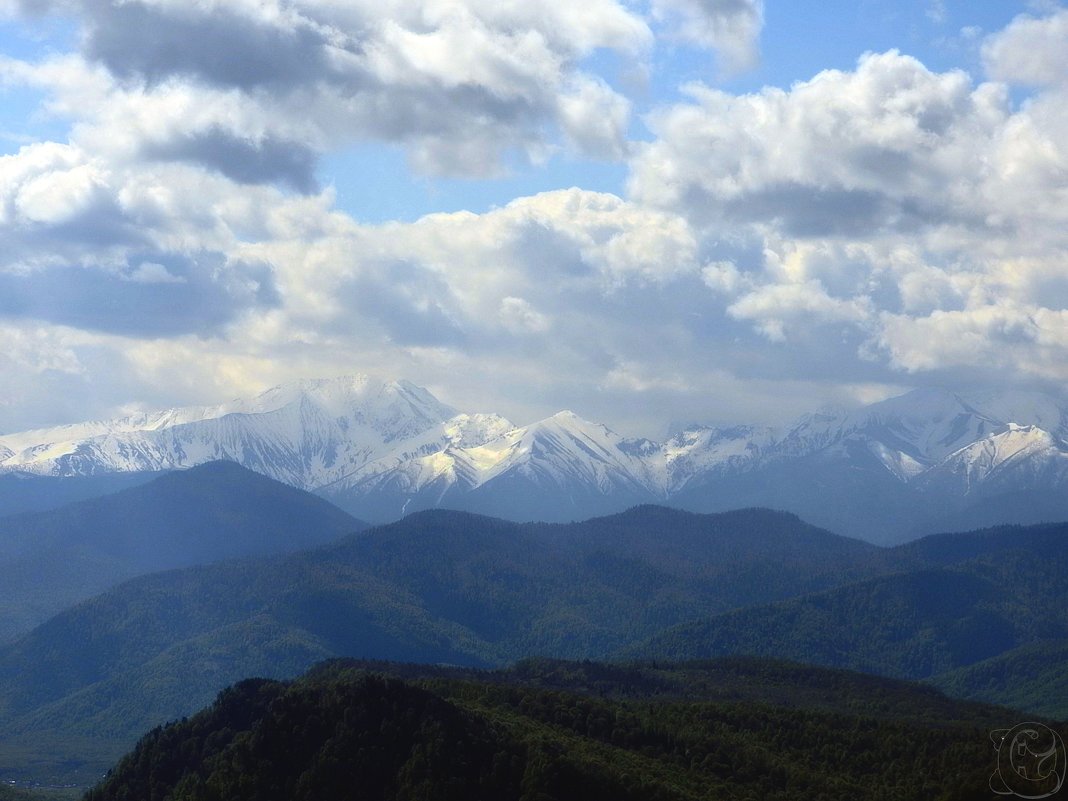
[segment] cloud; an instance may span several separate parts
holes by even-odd
[[[547,317],[537,311],[525,299],[508,296],[501,300],[499,318],[504,328],[514,333],[524,333],[531,332],[538,333],[545,332],[550,327],[551,323]]]
[[[698,85],[688,87],[694,102],[657,111],[648,120],[658,139],[642,148],[634,161],[630,192],[639,200],[658,206],[683,209],[704,223],[768,221],[799,235],[869,233],[883,229],[911,230],[920,224],[969,219],[975,214],[971,200],[979,175],[964,169],[976,147],[987,146],[1008,115],[1006,93],[988,84],[974,89],[964,72],[932,73],[914,58],[893,52],[863,56],[855,72],[827,71],[786,91],[771,88],[739,97]]]
[[[760,331],[773,341],[785,341],[787,334],[787,322],[799,322],[806,327],[815,322],[863,322],[870,317],[871,311],[863,297],[846,300],[830,297],[817,280],[801,283],[790,283],[764,286],[742,296],[727,309],[728,314],[737,319],[756,321]]]
[[[886,350],[895,366],[909,372],[961,367],[986,371],[1028,372],[1063,381],[1062,369],[1049,357],[1063,358],[1062,349],[1068,340],[1062,333],[1068,320],[1068,311],[1043,309],[1009,302],[960,311],[934,311],[929,316],[917,319],[887,315],[877,343]]]
[[[755,67],[759,57],[759,38],[763,25],[763,0],[653,0],[653,11],[656,16],[674,23],[677,35],[684,40],[716,51],[725,72],[731,73]]]
[[[0,317],[12,319],[26,318],[75,328],[153,338],[191,332],[205,333],[218,330],[249,309],[264,309],[278,304],[278,297],[268,265],[225,262],[221,254],[203,253],[183,257],[170,254],[150,253],[133,257],[138,266],[115,272],[77,265],[44,268],[20,273],[0,272]],[[143,259],[163,268],[164,272],[147,268]]]
[[[584,308],[604,307],[606,300],[630,287],[641,288],[666,284],[683,277],[697,278],[696,244],[688,225],[678,217],[642,209],[615,196],[572,189],[520,199],[503,208],[480,215],[465,213],[430,215],[414,223],[371,226],[339,221],[333,232],[306,240],[304,232],[275,231],[280,236],[239,251],[276,264],[290,311],[311,326],[343,326],[374,321],[396,342],[429,345],[475,340],[490,348],[494,337],[521,329],[542,333],[556,310],[582,316]]]
[[[1046,17],[1038,18],[1027,15],[1018,16],[1006,29],[988,38],[982,46],[983,61],[989,75],[994,79],[1019,84],[1044,85],[1068,84],[1068,9],[1060,9]]]
[[[6,244],[0,256],[0,318],[37,320],[75,328],[153,337],[192,332],[202,334],[222,328],[250,310],[268,308],[279,303],[271,266],[224,253],[236,241],[232,235],[211,236],[220,223],[218,208],[210,225],[202,225],[203,209],[182,220],[180,213],[211,203],[213,189],[224,193],[214,199],[233,203],[236,187],[202,180],[204,174],[177,174],[167,190],[157,184],[160,175],[111,166],[74,146],[45,143],[25,146],[16,154],[0,158],[0,236]],[[236,203],[227,222],[236,225],[241,222]],[[182,195],[188,206],[171,203]],[[190,184],[198,191],[186,194]]]
[[[262,4],[260,9],[249,3],[224,3],[97,2],[80,3],[85,22],[84,52],[89,59],[104,64],[110,72],[123,79],[141,79],[151,85],[161,83],[175,76],[195,77],[213,85],[248,90],[265,86],[293,86],[315,81],[331,73],[330,33],[294,11],[287,12],[275,4]]]
[[[84,50],[35,62],[0,60],[4,79],[48,92],[46,112],[72,121],[69,142],[28,144],[0,163],[0,355],[12,396],[34,406],[41,420],[103,415],[134,400],[148,405],[217,400],[290,379],[363,370],[402,376],[433,386],[457,406],[499,411],[524,422],[564,406],[651,434],[667,418],[778,418],[828,401],[881,394],[905,382],[991,378],[1032,383],[1068,380],[1068,285],[1062,260],[1068,249],[1068,102],[1055,74],[1060,50],[1042,45],[1042,66],[1019,66],[1019,37],[1038,24],[1037,43],[1055,35],[1060,14],[1019,19],[985,46],[990,75],[1038,85],[1022,104],[1003,82],[976,83],[962,71],[937,72],[898,52],[865,55],[852,70],[828,70],[792,87],[738,95],[700,85],[649,115],[650,142],[628,142],[631,102],[590,66],[605,47],[641,63],[654,47],[650,24],[742,62],[755,56],[761,8],[754,4],[662,2],[652,23],[623,3],[411,3],[130,0],[42,2],[38,11],[76,14],[84,27]],[[491,174],[517,155],[536,161],[562,146],[590,157],[629,160],[628,197],[571,188],[524,197],[484,213],[432,214],[408,223],[362,224],[342,212],[314,179],[319,155],[367,138],[400,144],[422,171],[473,176]],[[230,35],[242,65],[204,45]],[[121,14],[140,21],[143,44],[128,27],[108,28]],[[0,429],[29,418],[4,407]],[[274,49],[277,61],[246,71]]]
[[[154,262],[145,261],[125,275],[125,279],[137,283],[156,284],[185,283],[189,280],[182,276],[174,275],[167,266]]]
[[[173,137],[169,142],[146,143],[141,153],[150,159],[183,161],[212,168],[235,181],[242,184],[281,183],[303,193],[313,193],[317,187],[315,176],[317,154],[310,148],[299,142],[279,140],[269,136],[259,140],[240,138],[215,126],[202,132]]]
[[[11,369],[4,372],[13,376],[25,372],[37,375],[47,372],[80,373],[83,369],[69,340],[77,340],[77,336],[70,336],[71,332],[63,332],[53,327],[16,325],[0,323],[0,339],[4,346],[0,351],[3,359]]]
[[[51,143],[24,145],[17,154],[0,157],[0,230],[4,235],[5,246],[0,256],[0,266],[23,269],[77,257],[81,253],[91,253],[93,258],[106,261],[115,247],[144,243],[144,239],[135,222],[123,213],[111,183],[112,177],[106,165],[92,158],[76,147]]]
[[[1065,93],[1059,84],[1046,86],[1016,109],[1003,83],[974,84],[963,72],[934,73],[914,58],[893,51],[862,56],[854,71],[826,71],[787,90],[769,88],[742,97],[695,84],[688,89],[691,101],[655,111],[648,121],[657,137],[634,154],[630,184],[631,201],[687,219],[696,236],[706,285],[728,299],[727,316],[747,324],[777,347],[843,357],[857,376],[865,359],[889,381],[893,371],[940,374],[957,381],[966,369],[990,379],[990,365],[1017,381],[1068,380],[1061,328],[1068,305],[1068,282],[1063,277],[1063,257],[1068,248],[1068,149]],[[1050,84],[1063,78],[1063,11],[1040,20],[1022,16],[986,42],[984,51],[991,73],[1006,79]],[[1036,43],[1025,60],[1026,41]]]
[[[56,94],[52,107],[79,120],[79,142],[124,143],[128,152],[143,158],[194,161],[244,183],[282,182],[301,192],[314,192],[313,167],[322,151],[372,139],[403,145],[415,167],[429,174],[484,176],[500,173],[509,159],[541,160],[564,145],[583,155],[612,160],[623,157],[631,103],[599,77],[582,69],[583,59],[601,49],[615,50],[630,59],[643,59],[652,46],[652,31],[641,17],[616,0],[594,0],[578,9],[546,0],[506,5],[487,1],[411,3],[255,2],[173,2],[169,0],[22,0],[24,13],[75,14],[83,26],[81,53],[37,64],[9,65],[14,73]]]
[[[573,82],[573,91],[560,99],[559,112],[560,124],[565,136],[577,151],[604,160],[618,160],[625,156],[629,148],[625,138],[631,112],[631,105],[626,99],[611,89],[604,81],[587,77],[578,77]]]
[[[603,412],[627,390],[612,378],[624,364],[631,373],[655,373],[666,341],[696,340],[704,296],[715,299],[701,281],[694,237],[683,219],[637,207],[615,196],[572,189],[525,198],[485,214],[436,214],[408,224],[361,225],[331,209],[326,199],[276,197],[267,214],[257,213],[210,190],[201,198],[218,218],[211,229],[238,231],[247,218],[259,218],[264,226],[249,239],[231,238],[220,251],[195,253],[122,247],[108,263],[68,263],[57,259],[31,270],[0,269],[0,326],[38,326],[45,331],[78,331],[96,350],[115,351],[107,368],[87,367],[78,347],[60,372],[76,384],[90,368],[114,373],[117,386],[157,385],[173,369],[184,376],[169,402],[214,388],[225,397],[287,377],[369,370],[455,386],[457,375],[471,376],[467,402],[533,419],[550,397],[589,404],[590,413]],[[178,243],[191,221],[166,196],[155,203],[169,210],[166,226],[149,230],[151,240]],[[121,209],[130,214],[144,202],[140,189],[116,192],[128,203]],[[681,368],[696,354],[680,350],[671,360]],[[234,198],[264,193],[231,186]],[[114,396],[109,392],[95,393],[100,404]],[[163,396],[155,388],[143,397]],[[650,388],[669,385],[649,380]]]
[[[930,0],[925,11],[925,16],[932,22],[938,25],[944,24],[947,20],[948,14],[944,0]]]

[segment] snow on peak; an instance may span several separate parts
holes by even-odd
[[[726,427],[695,427],[676,434],[660,447],[654,470],[659,487],[666,493],[678,491],[698,475],[710,473],[741,472],[750,469],[757,464],[776,440],[776,432],[772,427],[742,426]]]
[[[500,416],[492,414],[459,414],[447,422],[444,429],[450,447],[463,448],[478,446],[503,435],[514,429],[514,425],[506,419]]]
[[[527,427],[533,429],[539,427],[557,426],[563,428],[574,430],[591,427],[605,427],[601,424],[594,423],[585,420],[572,411],[568,410],[562,410],[541,421],[533,423]]]
[[[648,498],[668,498],[694,485],[694,479],[734,475],[811,456],[850,460],[860,453],[873,455],[902,483],[948,476],[951,481],[983,482],[1015,469],[1059,469],[1068,459],[1068,413],[1065,406],[1046,396],[1017,392],[962,396],[942,390],[918,390],[855,410],[827,409],[803,417],[785,431],[755,426],[696,427],[677,433],[663,443],[628,439],[567,409],[522,428],[497,415],[459,413],[413,383],[353,375],[284,384],[253,396],[213,406],[187,407],[0,437],[0,469],[63,475],[181,468],[227,458],[295,486],[332,493],[369,494],[386,486],[411,497],[425,489],[432,494],[454,487],[473,490],[505,476],[550,488],[637,492]]]
[[[925,481],[932,484],[939,483],[953,485],[955,490],[966,494],[979,484],[1017,488],[1027,485],[1031,479],[1042,474],[1058,483],[1068,476],[1068,448],[1063,441],[1049,432],[1034,425],[1019,425],[1014,423],[1006,426],[1004,430],[969,444],[949,457],[925,475]]]
[[[595,487],[605,492],[612,492],[614,487],[645,487],[646,464],[641,454],[633,452],[632,441],[624,439],[603,425],[586,421],[570,411],[563,411],[527,426],[511,428],[481,442],[470,444],[453,443],[442,452],[422,456],[405,471],[405,481],[416,483],[444,482],[449,483],[462,482],[468,488],[480,487],[506,474],[515,474],[536,482],[553,484],[563,487],[575,483]]]
[[[205,407],[189,407],[129,417],[115,421],[65,426],[4,437],[5,447],[9,450],[0,467],[56,475],[73,475],[94,472],[176,469],[218,459],[232,459],[260,472],[307,489],[335,480],[391,450],[391,444],[411,439],[452,419],[457,413],[427,391],[406,382],[377,380],[366,376],[347,376],[339,378],[296,382],[272,388],[253,397]]]
[[[943,389],[917,389],[903,395],[887,399],[853,411],[803,417],[789,431],[777,447],[782,458],[807,455],[857,437],[873,444],[870,449],[896,476],[914,475],[919,471],[914,462],[922,467],[934,464],[965,445],[1004,427],[1004,423],[980,413],[956,394]]]

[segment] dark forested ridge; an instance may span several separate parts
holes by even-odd
[[[932,690],[868,677],[756,660],[731,660],[678,666],[609,666],[590,663],[528,662],[507,671],[483,674],[403,665],[328,664],[293,684],[249,679],[223,692],[212,706],[190,719],[150,732],[86,801],[227,799],[231,801],[301,801],[305,799],[450,799],[506,801],[693,799],[966,799],[983,797],[994,762],[988,732],[1014,719],[1005,710],[951,701]]]
[[[137,575],[239,557],[291,552],[322,544],[367,527],[321,499],[228,462],[218,462],[156,477],[153,481],[106,496],[77,502],[49,511],[0,518],[0,568],[5,588],[0,600],[0,643],[24,632],[71,605]]]
[[[930,535],[887,550],[887,555],[893,559],[900,569],[947,566],[985,557],[995,557],[1002,554],[1028,553],[1043,557],[1062,558],[1068,546],[1068,523],[1042,523],[1026,526],[1013,524],[981,528],[971,531],[960,531]]]
[[[868,574],[876,547],[814,529],[790,515],[758,510],[709,516],[645,507],[624,515],[573,525],[522,525],[459,513],[422,513],[306,554],[215,565],[142,577],[59,615],[0,653],[0,776],[25,763],[26,748],[41,756],[39,768],[54,765],[58,777],[94,770],[80,743],[93,742],[93,753],[123,749],[145,729],[205,705],[219,688],[249,675],[292,676],[330,655],[494,666],[533,654],[583,658],[601,656],[704,610],[708,613],[833,585],[852,573]]]

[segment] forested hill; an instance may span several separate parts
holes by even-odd
[[[151,731],[86,800],[166,799],[174,801],[279,801],[380,799],[566,801],[679,801],[720,798],[803,801],[807,799],[968,799],[985,797],[995,763],[988,732],[1015,721],[1009,711],[948,700],[933,690],[867,677],[752,659],[716,663],[624,668],[586,663],[530,662],[506,672],[477,675],[415,667],[331,664],[294,683],[249,679],[223,692],[212,706],[187,720]],[[800,689],[788,702],[782,696],[787,685]]]
[[[988,660],[1032,643],[1068,640],[1068,524],[1027,527],[1006,527],[963,534],[940,535],[892,550],[888,555],[921,569],[889,574],[780,602],[748,608],[685,624],[660,633],[645,644],[619,652],[625,658],[695,659],[737,654],[772,655],[808,663],[859,670],[910,679],[924,679]],[[969,685],[966,693],[1010,703],[1024,695],[982,693],[982,685]],[[946,686],[964,689],[959,678]],[[985,683],[996,689],[997,679]],[[1056,687],[1056,676],[1046,679]],[[1040,693],[1032,688],[1032,701]]]
[[[1068,640],[1048,640],[1030,643],[997,655],[988,659],[935,677],[931,682],[954,697],[986,700],[1068,721]]]

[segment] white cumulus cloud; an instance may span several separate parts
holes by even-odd
[[[988,73],[995,79],[1014,83],[1044,85],[1068,83],[1068,9],[1061,9],[1046,17],[1038,18],[1027,15],[1018,16],[1006,29],[990,37],[982,46],[982,55]]]
[[[526,3],[453,2],[337,3],[302,0],[294,2],[180,2],[140,0],[118,3],[69,0],[23,0],[25,12],[73,14],[83,25],[81,52],[37,64],[10,65],[8,71],[57,94],[53,107],[79,120],[82,137],[102,147],[124,146],[141,157],[190,161],[210,166],[243,183],[283,181],[302,191],[313,191],[315,158],[325,150],[364,140],[392,142],[407,147],[412,163],[425,172],[474,176],[494,174],[513,155],[537,162],[555,147],[570,145],[585,154],[608,159],[621,157],[631,110],[626,99],[580,64],[598,49],[616,50],[628,59],[642,59],[652,46],[652,31],[642,17],[617,0],[594,0],[577,8],[545,0]]]
[[[706,285],[730,298],[727,314],[783,348],[803,342],[808,353],[853,351],[853,357],[894,371],[942,373],[948,382],[996,368],[1018,381],[1068,379],[1063,327],[1068,301],[1064,259],[1068,249],[1068,108],[1063,88],[1064,11],[1039,19],[1022,17],[987,40],[984,51],[991,74],[1009,80],[1048,84],[1018,107],[1003,82],[976,83],[963,71],[934,72],[916,59],[894,51],[862,56],[854,71],[827,71],[792,87],[737,95],[700,85],[689,86],[690,100],[654,112],[648,121],[657,137],[633,156],[630,186],[632,201],[687,219],[697,238]],[[857,362],[842,371],[865,369]]]

